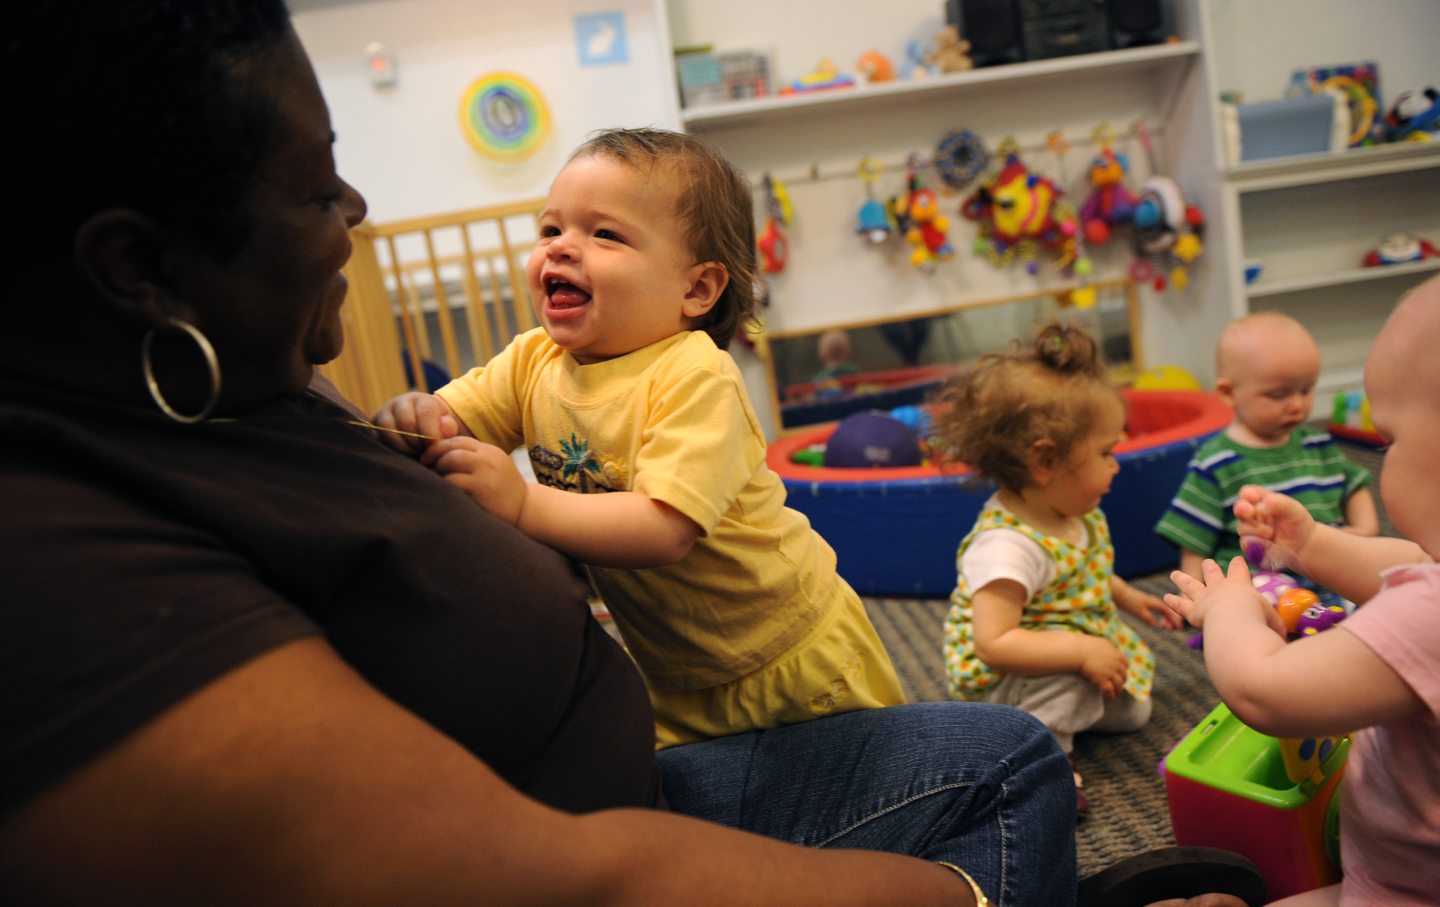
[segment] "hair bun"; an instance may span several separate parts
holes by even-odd
[[[1084,330],[1052,321],[1040,331],[1035,342],[1035,351],[1038,358],[1049,367],[1063,374],[1083,374],[1099,377],[1104,375],[1105,365],[1099,348],[1094,338]]]

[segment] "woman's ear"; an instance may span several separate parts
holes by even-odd
[[[83,223],[76,234],[75,257],[78,268],[97,293],[99,299],[123,314],[152,326],[163,324],[171,316],[164,264],[164,233],[150,217],[128,209],[108,209],[93,215]]]
[[[715,305],[729,282],[728,270],[721,264],[712,261],[697,264],[682,304],[682,312],[689,318],[698,318],[708,313]]]
[[[1028,461],[1027,466],[1033,481],[1038,485],[1043,486],[1047,485],[1056,472],[1056,459],[1057,449],[1053,441],[1046,439],[1041,439],[1034,442],[1029,449],[1027,456]]]

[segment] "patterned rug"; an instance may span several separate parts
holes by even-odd
[[[1077,737],[1074,756],[1085,783],[1090,816],[1077,825],[1077,848],[1082,878],[1128,855],[1175,843],[1159,762],[1219,701],[1206,673],[1202,654],[1186,645],[1193,630],[1165,631],[1134,625],[1156,654],[1157,672],[1152,719],[1145,728],[1127,735],[1083,734]],[[865,605],[893,660],[907,694],[912,701],[944,700],[947,695],[941,652],[942,622],[949,603],[944,600],[868,598]],[[1371,447],[1341,444],[1351,459],[1378,475],[1382,454]],[[1166,572],[1130,580],[1155,595],[1174,590]],[[1395,534],[1380,505],[1382,534]],[[1379,506],[1378,485],[1371,486]]]

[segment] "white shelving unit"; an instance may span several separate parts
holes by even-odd
[[[863,115],[865,110],[901,98],[927,96],[952,100],[968,90],[1003,90],[1023,83],[1027,90],[1079,77],[1089,79],[1103,74],[1120,75],[1135,79],[1172,78],[1174,62],[1200,56],[1200,44],[1190,41],[1109,52],[1082,55],[987,68],[908,81],[895,81],[682,109],[681,120],[691,132],[712,132],[728,126],[768,122],[781,124],[808,113],[853,113]]]
[[[1402,291],[1440,268],[1440,259],[1377,267],[1363,267],[1363,258],[1386,233],[1407,232],[1429,237],[1440,235],[1440,143],[1430,142],[1360,148],[1341,153],[1279,159],[1234,167],[1223,172],[1224,211],[1232,225],[1230,265],[1225,275],[1234,316],[1260,310],[1278,310],[1296,317],[1315,335],[1321,347],[1324,366],[1317,396],[1317,412],[1328,412],[1330,394],[1360,387],[1368,347]],[[1263,270],[1254,284],[1244,284],[1243,262],[1257,261]]]

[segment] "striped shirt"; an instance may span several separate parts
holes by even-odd
[[[1255,448],[1238,444],[1223,432],[1201,446],[1189,464],[1182,485],[1154,530],[1161,536],[1185,550],[1216,559],[1222,566],[1241,553],[1233,506],[1243,485],[1253,484],[1286,494],[1303,503],[1317,522],[1338,526],[1344,524],[1344,504],[1352,493],[1370,481],[1370,472],[1350,461],[1328,433],[1302,425],[1292,432],[1289,443],[1275,448]]]

